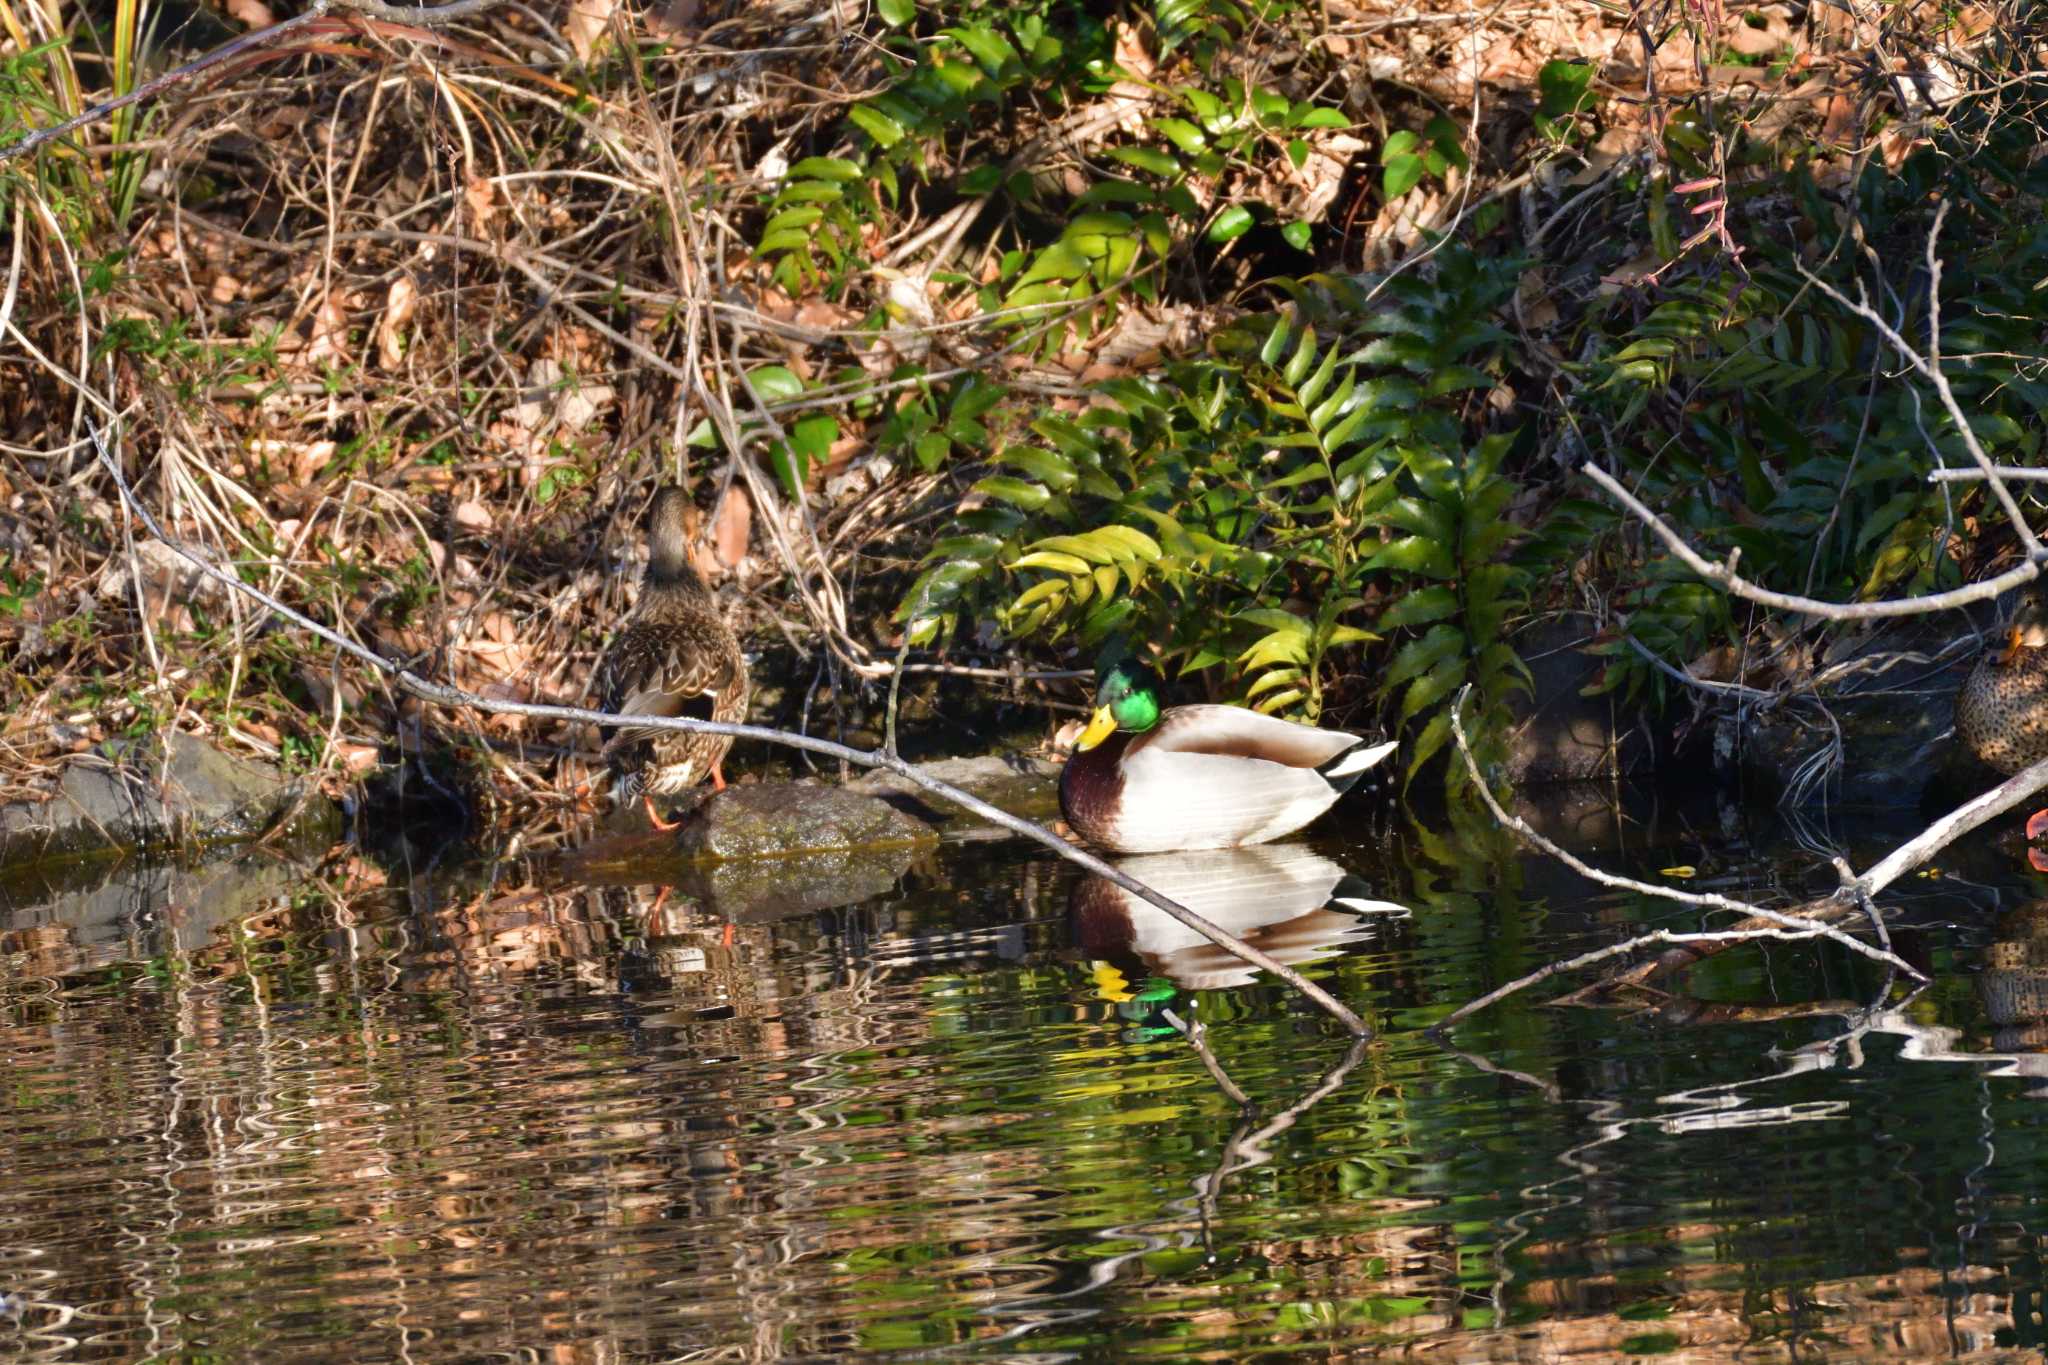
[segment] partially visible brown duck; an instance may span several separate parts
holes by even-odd
[[[657,492],[648,519],[649,558],[639,601],[603,655],[592,681],[603,710],[624,715],[687,716],[736,724],[746,719],[749,674],[742,653],[709,588],[691,564],[688,551],[696,519],[694,506],[683,489],[670,487]],[[720,791],[725,785],[720,765],[732,742],[730,737],[665,730],[621,728],[609,739],[604,752],[615,777],[613,797],[620,804],[641,800],[656,830],[675,828],[657,816],[653,799],[688,791],[708,774]]]
[[[2041,588],[2029,588],[2006,630],[2003,648],[1985,653],[1965,681],[1956,702],[1956,732],[1960,742],[1985,763],[2008,776],[2048,757],[2048,599]],[[2036,812],[2027,823],[2027,837],[2032,840],[2048,829],[2048,810]]]

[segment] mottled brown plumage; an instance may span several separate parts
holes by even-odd
[[[1986,652],[1962,686],[1956,705],[1956,728],[1959,739],[1976,757],[2008,776],[2048,756],[2048,605],[2037,592],[2029,592],[2016,612],[2002,649]]]
[[[668,487],[657,494],[648,521],[649,560],[639,600],[600,661],[592,683],[603,710],[625,715],[686,716],[735,723],[746,720],[748,675],[744,657],[709,588],[690,564],[688,550],[695,510],[683,490]],[[605,756],[616,777],[613,797],[619,802],[646,801],[650,821],[666,829],[653,810],[653,798],[687,791],[709,774],[721,790],[724,785],[720,764],[731,744],[731,737],[621,727],[606,744]]]

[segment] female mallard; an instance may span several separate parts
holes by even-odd
[[[2007,776],[2048,757],[2048,602],[2040,588],[2030,588],[2022,599],[2005,634],[2004,647],[1984,654],[1965,681],[1956,702],[1956,733],[1964,745],[1982,761]],[[2048,829],[2048,810],[2037,812],[2027,822],[2027,837],[2032,840]]]
[[[1395,751],[1395,741],[1371,746],[1355,735],[1291,723],[1239,707],[1199,704],[1160,710],[1157,675],[1141,664],[1125,659],[1110,667],[1099,684],[1095,709],[1060,780],[1060,801],[1067,823],[1091,843],[1122,853],[1160,852],[1257,844],[1289,834],[1318,817],[1366,771]]]
[[[686,716],[736,724],[746,719],[749,678],[745,660],[707,585],[690,564],[688,550],[696,509],[680,488],[664,488],[655,497],[648,521],[649,558],[638,603],[602,657],[592,682],[603,710],[623,715]],[[614,800],[621,804],[641,799],[656,830],[673,829],[655,813],[653,798],[688,791],[709,774],[718,790],[725,788],[720,763],[732,744],[732,737],[667,730],[621,728],[608,740],[604,756],[615,775]]]

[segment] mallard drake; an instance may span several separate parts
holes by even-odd
[[[1238,707],[1218,705],[1159,706],[1157,674],[1127,658],[1109,667],[1100,680],[1093,712],[1060,779],[1060,804],[1068,824],[1089,842],[1117,852],[1140,853],[1231,847],[1265,842],[1294,832],[1322,814],[1368,770],[1394,752],[1396,742],[1371,745],[1356,735],[1297,724]]]
[[[2003,646],[1982,656],[1960,689],[1956,704],[1956,734],[1966,748],[1991,767],[2008,776],[2048,756],[2048,596],[2039,588],[2028,589],[2005,632]],[[2031,840],[2048,831],[2048,810],[2034,812],[2026,824],[2026,836]]]
[[[648,519],[649,558],[639,600],[604,653],[592,681],[603,710],[623,715],[686,716],[732,723],[745,721],[748,698],[748,670],[736,639],[705,582],[691,565],[688,551],[695,520],[695,506],[681,488],[664,488],[655,496]],[[623,727],[605,744],[605,758],[615,777],[613,797],[618,804],[643,801],[649,818],[658,831],[676,828],[656,815],[654,798],[688,791],[709,774],[718,790],[725,786],[720,763],[732,744],[731,737]]]

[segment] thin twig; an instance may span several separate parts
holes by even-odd
[[[642,727],[761,740],[824,755],[863,767],[885,769],[989,822],[1040,843],[1063,858],[1145,900],[1243,960],[1266,971],[1315,1002],[1357,1038],[1372,1032],[1358,1015],[1301,974],[1107,862],[1075,846],[1043,826],[1014,815],[927,774],[893,754],[861,750],[829,741],[760,726],[699,720],[693,718],[647,716],[635,721]],[[615,724],[618,716],[597,710],[496,700],[427,679],[324,626],[215,565],[208,558],[172,539],[134,494],[95,424],[89,426],[100,462],[114,482],[122,500],[152,535],[205,574],[394,680],[406,692],[434,705],[596,725]]]

